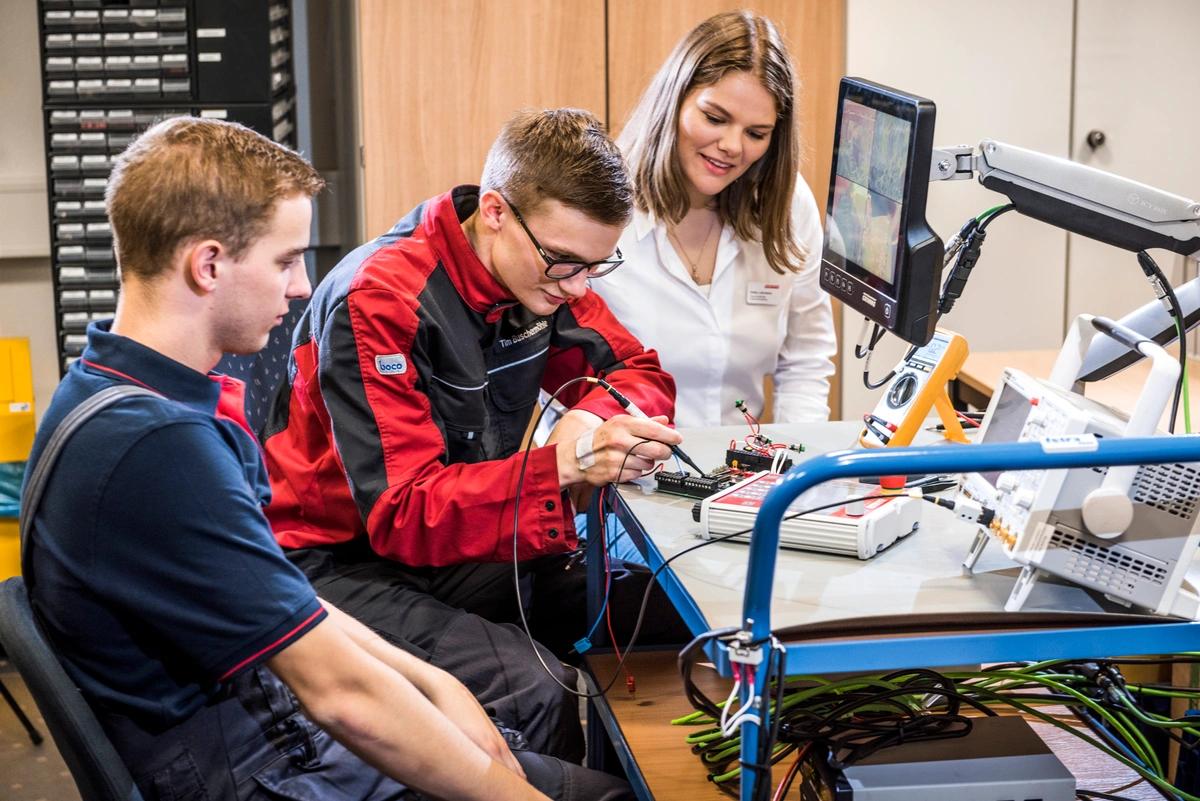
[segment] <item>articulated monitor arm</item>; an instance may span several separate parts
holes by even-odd
[[[1200,203],[1196,201],[1066,159],[987,139],[981,141],[977,151],[969,145],[934,149],[930,180],[962,180],[977,174],[981,185],[1007,196],[1019,212],[1068,231],[1132,252],[1158,248],[1200,260]],[[1079,373],[1079,381],[1100,380],[1138,360],[1142,356],[1106,338],[1095,339]],[[1153,299],[1118,322],[1162,345],[1177,338],[1175,323],[1159,301]],[[1188,330],[1200,321],[1200,277],[1180,287],[1177,293]]]
[[[1064,229],[1133,252],[1157,248],[1192,257],[1200,256],[1200,203],[1100,170],[1065,159],[986,139],[980,143],[975,165],[981,185],[1008,196],[1018,212]]]

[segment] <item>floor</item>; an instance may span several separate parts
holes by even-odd
[[[79,801],[80,796],[63,761],[48,734],[45,725],[24,684],[8,661],[0,660],[0,679],[16,699],[19,705],[45,738],[41,745],[34,746],[18,720],[6,703],[0,698],[0,797],[6,801]]]

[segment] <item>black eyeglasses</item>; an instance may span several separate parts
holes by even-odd
[[[519,211],[511,202],[504,198],[521,226],[546,264],[545,275],[552,280],[566,280],[586,270],[589,278],[597,278],[608,274],[623,264],[623,257],[618,247],[613,258],[590,262],[582,262],[576,259],[564,258],[552,258],[540,244],[527,225]]]

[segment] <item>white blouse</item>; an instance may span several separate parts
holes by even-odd
[[[674,376],[677,385],[676,426],[703,427],[741,423],[745,420],[733,401],[744,398],[752,415],[761,416],[763,403],[762,376],[774,376],[773,419],[777,422],[821,422],[829,417],[828,396],[836,344],[829,297],[819,286],[822,233],[820,214],[809,186],[798,176],[792,206],[793,231],[807,254],[801,272],[779,275],[770,268],[760,243],[739,240],[729,224],[721,230],[711,287],[698,287],[669,241],[664,226],[638,210],[618,242],[626,263],[609,275],[591,281],[591,288],[602,296],[619,320],[647,347],[657,350],[663,367]]]

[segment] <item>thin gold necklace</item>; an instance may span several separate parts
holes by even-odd
[[[693,281],[698,285],[700,284],[698,263],[706,250],[716,226],[717,216],[714,216],[712,220],[708,231],[695,259],[692,259],[678,238],[677,233],[673,232],[671,227],[666,228],[669,239],[673,242],[688,265]]]

